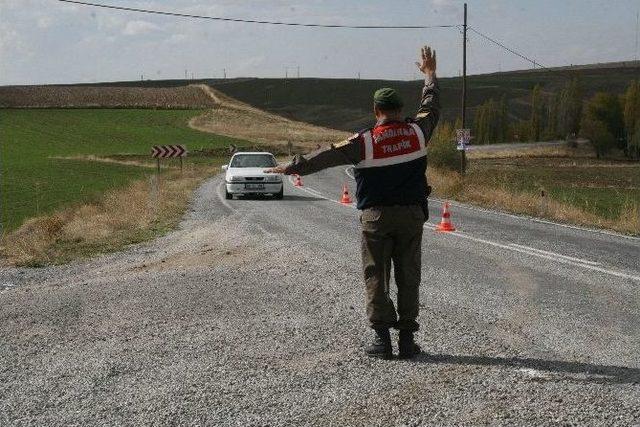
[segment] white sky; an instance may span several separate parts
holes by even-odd
[[[53,0],[0,0],[0,85],[137,80],[143,74],[146,79],[184,78],[185,69],[197,78],[220,77],[225,67],[229,77],[284,77],[286,68],[294,76],[299,65],[302,77],[355,77],[359,72],[362,78],[407,79],[417,78],[414,62],[420,45],[430,43],[438,50],[440,76],[457,76],[461,67],[461,34],[455,29],[401,30],[359,30],[283,27],[183,19],[70,5]],[[636,56],[636,14],[640,7],[640,0],[468,0],[470,25],[548,66],[629,60]],[[254,19],[361,25],[412,25],[457,24],[462,22],[462,1],[453,0],[168,0],[92,0],[100,3],[194,14]],[[503,70],[529,68],[529,64],[470,33],[469,70],[471,74]]]

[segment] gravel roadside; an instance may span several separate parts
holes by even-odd
[[[561,361],[550,351],[533,354],[516,324],[496,322],[448,300],[447,289],[428,284],[423,291],[443,298],[424,299],[419,338],[429,353],[413,361],[379,361],[366,359],[361,352],[367,341],[357,247],[351,258],[289,239],[286,232],[272,232],[256,225],[240,210],[230,210],[215,195],[220,178],[213,178],[198,190],[191,210],[177,231],[155,241],[123,252],[63,266],[38,269],[0,269],[0,425],[274,425],[553,425],[632,425],[640,423],[640,369]]]

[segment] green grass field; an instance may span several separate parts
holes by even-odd
[[[527,193],[538,196],[544,191],[547,197],[576,207],[602,218],[613,220],[621,216],[624,209],[634,205],[640,205],[640,164],[627,162],[614,162],[592,159],[576,159],[528,158],[526,159],[495,159],[473,160],[470,164],[469,177],[472,181],[493,188],[502,188],[515,193]]]
[[[243,143],[235,139],[191,130],[187,125],[188,120],[202,112],[197,110],[77,109],[63,109],[57,110],[33,109],[15,110],[0,110],[0,129],[2,141],[0,146],[1,170],[1,218],[4,232],[16,229],[26,218],[48,213],[73,203],[92,200],[106,190],[122,186],[134,179],[139,179],[155,172],[152,168],[82,160],[55,159],[61,157],[135,155],[139,158],[150,153],[151,146],[158,144],[185,144],[189,150],[205,148],[224,147],[231,143]],[[208,161],[188,157],[185,162]]]

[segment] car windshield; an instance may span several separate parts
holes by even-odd
[[[273,156],[269,154],[252,154],[250,155],[236,155],[232,160],[230,167],[238,168],[261,167],[272,167],[276,166],[276,162]]]

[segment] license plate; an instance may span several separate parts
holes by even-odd
[[[245,189],[252,190],[263,190],[264,188],[264,184],[245,184]]]

